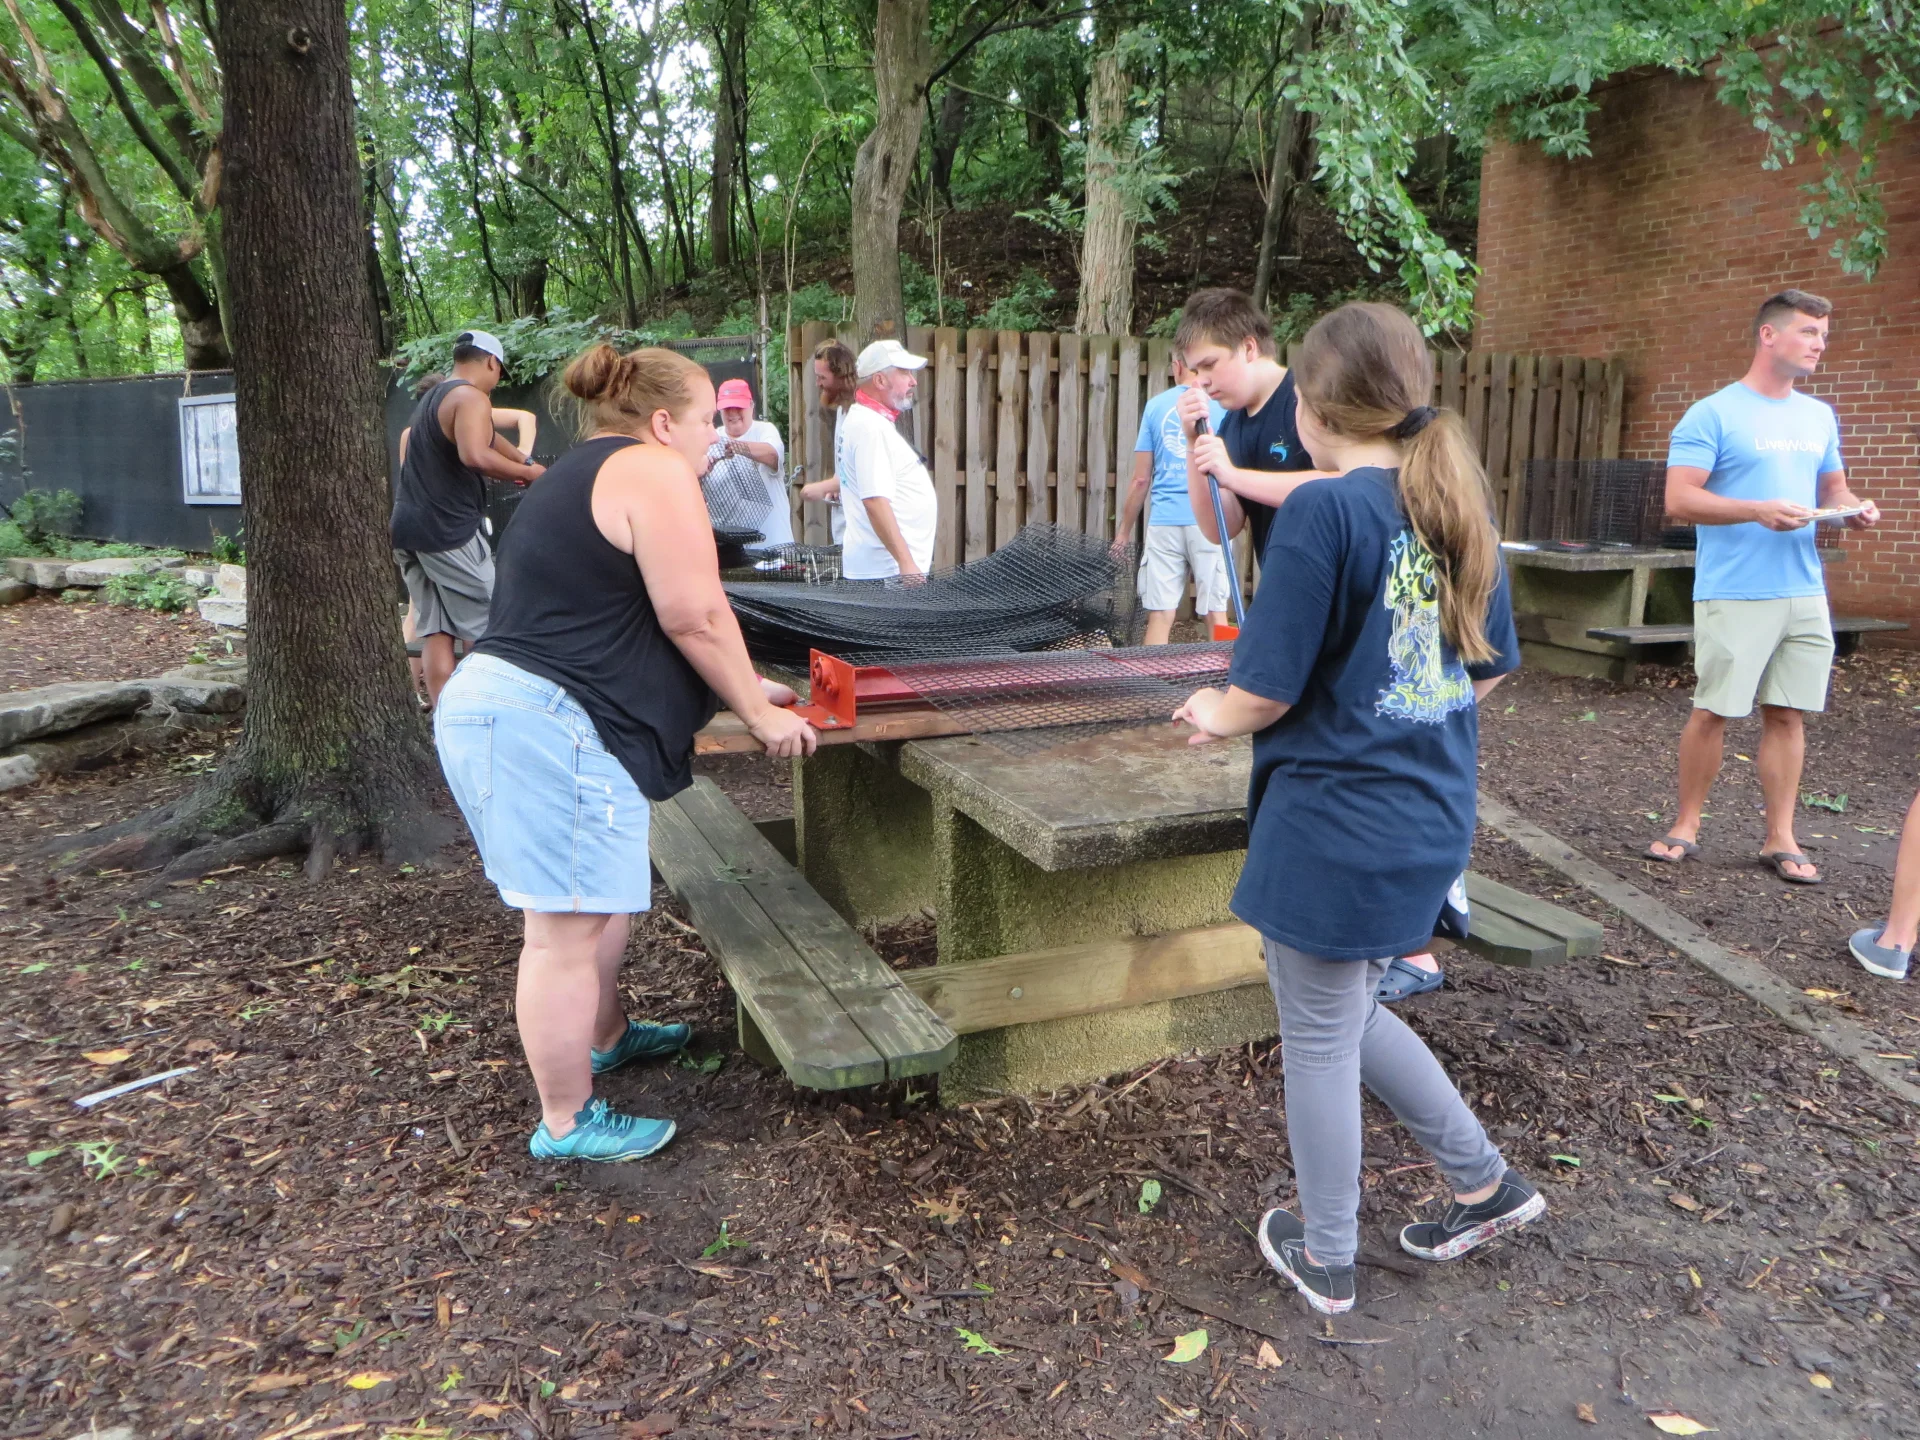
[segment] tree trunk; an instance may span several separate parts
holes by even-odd
[[[392,353],[396,340],[392,293],[388,285],[380,251],[375,221],[378,193],[373,149],[369,138],[364,147],[362,171],[362,221],[364,236],[364,261],[370,292],[374,304],[376,353],[384,356]]]
[[[1127,111],[1132,83],[1121,63],[1112,35],[1102,24],[1101,44],[1093,63],[1089,93],[1085,182],[1086,194],[1076,329],[1081,334],[1127,334],[1131,322],[1137,221],[1122,185],[1124,169],[1132,160]]]
[[[512,278],[512,298],[515,316],[545,319],[548,309],[546,294],[551,262],[545,257],[537,257]]]
[[[1300,112],[1291,100],[1283,99],[1276,114],[1274,144],[1271,153],[1267,205],[1263,220],[1252,299],[1256,308],[1264,309],[1268,301],[1277,257],[1294,244],[1293,222],[1299,188],[1307,183],[1314,115]],[[1295,74],[1312,52],[1319,18],[1317,8],[1309,7],[1296,27],[1291,44],[1293,53],[1291,69]]]
[[[949,84],[944,90],[936,116],[931,149],[931,172],[934,185],[949,209],[955,208],[951,188],[952,175],[958,149],[964,134],[969,110],[969,92],[956,84]]]
[[[181,335],[185,367],[190,370],[226,369],[234,362],[219,308],[188,261],[176,258],[151,270],[161,281],[168,292]]]
[[[930,71],[929,0],[878,0],[874,50],[876,124],[857,152],[852,179],[851,257],[855,292],[855,325],[863,341],[882,327],[904,339],[905,321],[899,259],[899,222],[918,150],[924,121],[924,92]]]
[[[720,62],[722,69],[715,109],[715,125],[712,146],[712,167],[708,211],[708,227],[712,262],[715,269],[724,270],[732,266],[732,205],[735,154],[734,111],[730,98],[730,87],[725,74],[727,61],[723,53]]]
[[[717,75],[712,181],[709,202],[709,230],[712,259],[716,269],[730,268],[734,260],[734,231],[736,188],[742,184],[749,158],[745,150],[747,91],[747,40],[753,0],[719,0],[712,28]]]
[[[389,854],[420,853],[448,833],[426,802],[436,767],[406,676],[389,545],[381,386],[376,367],[346,22],[342,0],[251,0],[220,8],[220,51],[224,62],[226,189],[238,447],[243,472],[248,543],[249,699],[242,739],[207,782],[111,846],[118,864],[151,864],[175,855],[168,878],[311,846],[316,862],[375,843]]]

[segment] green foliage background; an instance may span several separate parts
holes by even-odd
[[[1802,220],[1849,270],[1871,273],[1889,259],[1877,151],[1889,128],[1920,113],[1920,21],[1908,0],[1354,0],[1328,7],[1289,0],[931,0],[935,74],[906,219],[928,234],[977,214],[1019,214],[1072,247],[1083,205],[1088,80],[1097,33],[1111,34],[1134,82],[1124,188],[1146,257],[1165,251],[1164,230],[1232,184],[1264,184],[1269,138],[1285,104],[1313,117],[1312,186],[1382,290],[1404,296],[1435,332],[1470,327],[1475,269],[1441,234],[1473,201],[1475,155],[1499,130],[1568,158],[1585,154],[1596,85],[1642,65],[1711,74],[1719,95],[1763,133],[1769,167],[1814,158]],[[521,377],[544,372],[596,333],[624,339],[749,331],[846,314],[845,238],[854,154],[873,121],[873,0],[351,0],[370,254],[389,351],[408,375],[443,363],[445,336],[474,323],[500,331]],[[0,353],[13,381],[179,368],[184,351],[165,285],[86,218],[102,189],[182,255],[210,296],[223,295],[217,197],[186,161],[192,129],[218,134],[219,72],[197,0],[8,0],[0,25]],[[1055,276],[1017,269],[988,293],[955,294],[940,274],[909,264],[905,285],[910,320],[1035,327],[1072,310]],[[726,64],[734,67],[744,128],[722,248],[709,220]],[[91,170],[48,141],[41,97],[57,97],[91,147]],[[1291,329],[1332,296],[1276,293],[1272,306]],[[1416,142],[1447,137],[1438,183],[1416,184]],[[1304,19],[1317,38],[1303,55],[1288,42]],[[1165,314],[1141,313],[1138,329],[1165,328]],[[1259,236],[1233,232],[1217,243],[1255,246]]]

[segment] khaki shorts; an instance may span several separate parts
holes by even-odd
[[[1693,705],[1730,719],[1749,715],[1755,703],[1807,712],[1824,711],[1834,646],[1827,600],[1823,595],[1759,600],[1704,600],[1694,604],[1694,643],[1697,684]]]
[[[1196,589],[1196,609],[1203,613],[1227,611],[1229,601],[1220,548],[1206,539],[1197,525],[1176,526],[1148,524],[1145,549],[1139,575],[1138,592],[1148,611],[1176,611],[1183,599],[1190,574]]]

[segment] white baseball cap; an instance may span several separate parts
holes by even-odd
[[[504,367],[506,359],[502,342],[493,334],[479,330],[468,330],[460,333],[455,340],[455,347],[470,346],[493,356]]]
[[[872,342],[861,351],[856,362],[857,378],[864,380],[888,368],[917,370],[928,365],[928,358],[912,354],[896,340],[884,339]]]

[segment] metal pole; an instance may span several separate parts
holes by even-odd
[[[1219,482],[1210,472],[1207,477],[1219,544],[1227,582],[1232,616],[1235,626],[1243,626],[1245,622],[1245,607],[1226,524]],[[1204,417],[1197,422],[1195,438],[1208,433],[1208,422]]]

